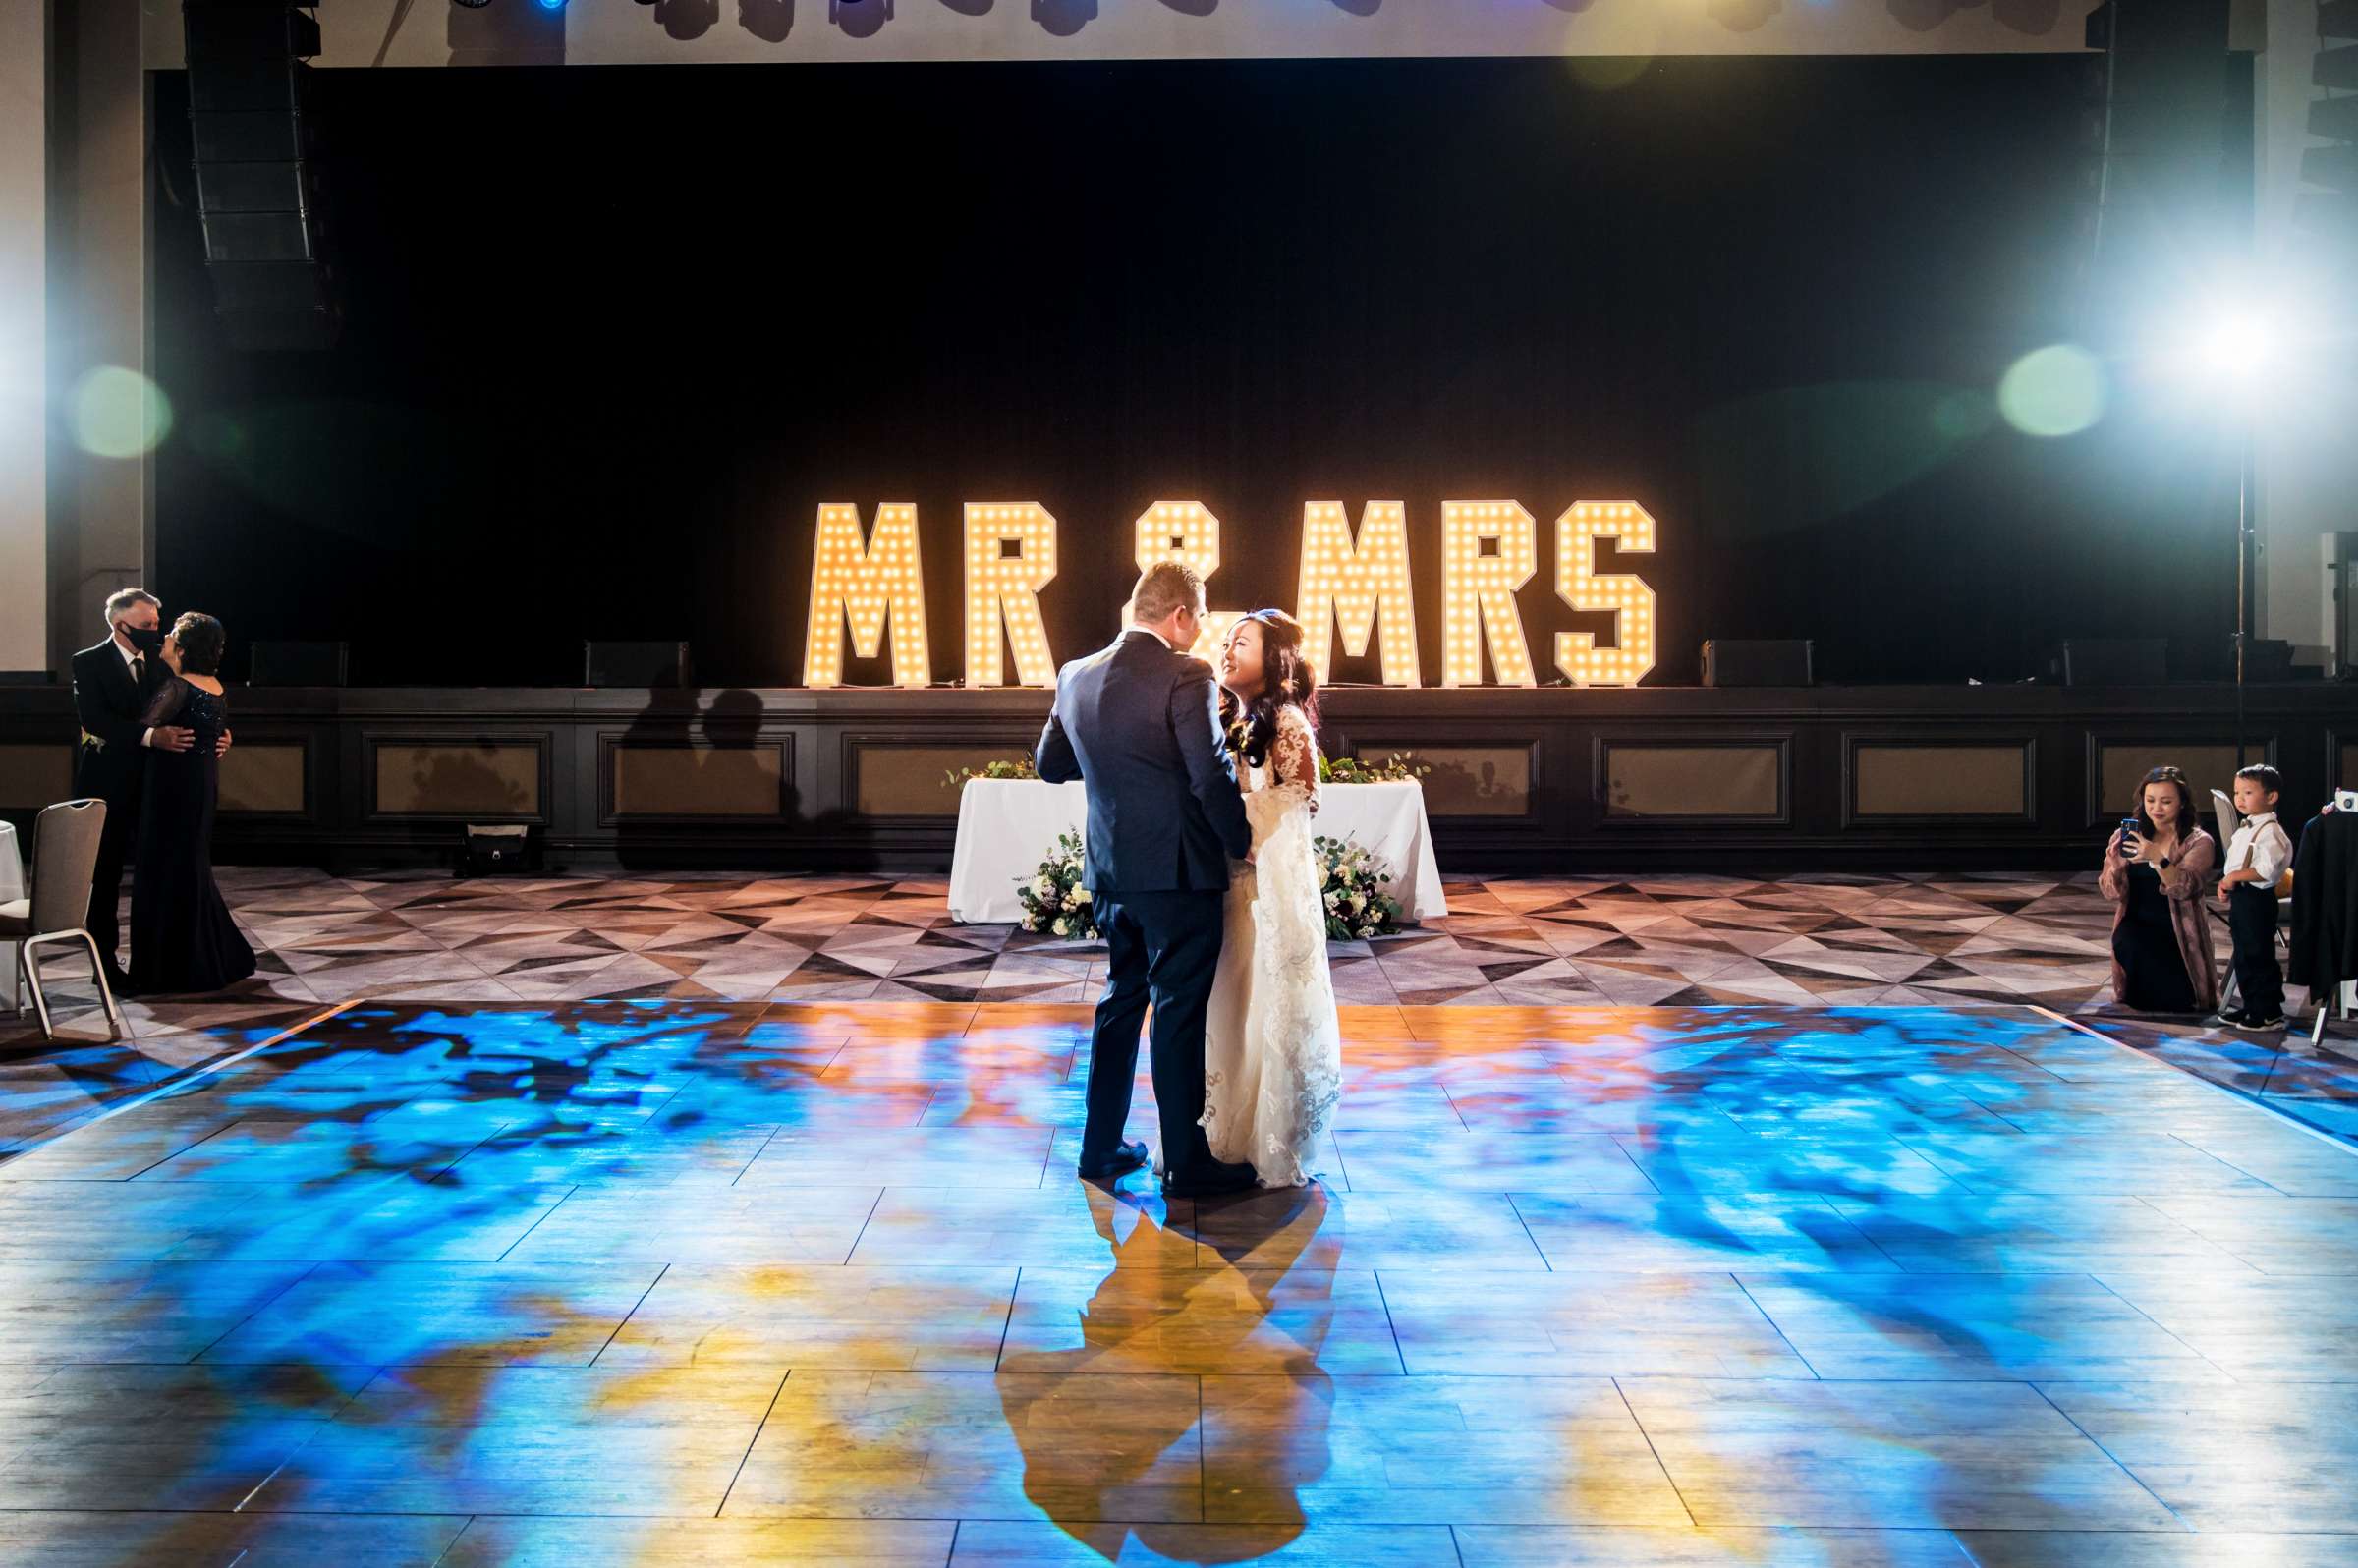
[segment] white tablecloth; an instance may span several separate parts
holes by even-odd
[[[1087,799],[1083,785],[975,778],[962,791],[948,903],[953,920],[971,924],[1015,924],[1023,919],[1017,880],[1031,877],[1061,832],[1084,828]],[[1402,903],[1405,919],[1414,923],[1447,914],[1421,786],[1413,782],[1323,786],[1315,831],[1319,836],[1357,841],[1392,872],[1392,895]]]
[[[16,832],[11,824],[0,820],[0,904],[25,897],[26,885]],[[13,1009],[21,1003],[17,974],[17,943],[0,941],[0,1002]]]

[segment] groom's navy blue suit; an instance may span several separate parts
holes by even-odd
[[[1179,1185],[1216,1169],[1199,1120],[1205,1105],[1204,1033],[1207,1002],[1222,943],[1223,900],[1230,859],[1243,860],[1251,849],[1251,830],[1218,720],[1216,686],[1206,662],[1167,647],[1154,634],[1134,627],[1103,651],[1066,666],[1036,755],[1040,777],[1050,782],[1084,781],[1089,801],[1085,878],[1109,946],[1109,980],[1095,1015],[1081,1167],[1101,1166],[1119,1150],[1131,1100],[1141,1028],[1150,998],[1153,1006],[1151,1065],[1166,1174]]]

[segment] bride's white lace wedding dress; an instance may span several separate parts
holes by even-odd
[[[1232,867],[1223,945],[1208,1005],[1206,1032],[1207,1104],[1202,1120],[1215,1158],[1253,1163],[1263,1187],[1300,1187],[1310,1179],[1326,1126],[1340,1095],[1341,1066],[1338,1018],[1327,965],[1325,916],[1312,822],[1319,797],[1319,756],[1313,729],[1298,707],[1282,707],[1266,764],[1241,770],[1256,862]]]

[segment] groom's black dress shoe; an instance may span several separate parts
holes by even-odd
[[[1150,1156],[1148,1148],[1143,1142],[1126,1142],[1119,1146],[1111,1156],[1100,1162],[1083,1161],[1079,1167],[1079,1174],[1083,1180],[1099,1181],[1115,1179],[1147,1166]]]
[[[1257,1189],[1257,1179],[1254,1167],[1248,1163],[1230,1164],[1212,1161],[1183,1177],[1166,1178],[1162,1187],[1163,1195],[1171,1198],[1198,1199],[1245,1193]]]

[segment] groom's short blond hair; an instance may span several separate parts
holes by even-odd
[[[1149,567],[1138,580],[1132,597],[1132,618],[1141,625],[1155,625],[1184,607],[1201,613],[1204,602],[1204,580],[1194,568],[1178,561],[1163,561]]]

